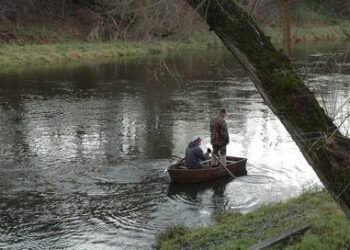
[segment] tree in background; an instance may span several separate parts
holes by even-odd
[[[174,36],[188,36],[195,30],[203,30],[203,22],[200,22],[198,15],[181,0],[145,0],[143,1],[135,0],[30,0],[2,0],[0,3],[0,25],[15,23],[25,26],[47,26],[50,24],[69,22],[76,24],[70,28],[85,32],[89,29],[87,36],[88,40],[151,40],[162,39]]]
[[[0,0],[0,29],[4,30],[2,20],[17,22],[24,26],[40,26],[38,30],[52,24],[61,27],[66,23],[68,28],[73,30],[72,35],[80,33],[82,37],[92,40],[152,40],[168,38],[174,39],[178,37],[187,39],[193,31],[204,31],[208,28],[200,22],[197,13],[179,0],[54,0]],[[350,2],[346,0],[237,0],[237,2],[249,12],[263,28],[272,28],[281,27],[285,31],[282,39],[287,54],[289,53],[290,43],[290,27],[305,25],[316,22],[320,23],[334,21],[340,13],[344,17],[350,18],[350,16],[343,13],[350,13]],[[335,18],[330,18],[332,12]],[[15,34],[21,37],[23,34]],[[45,36],[42,41],[46,41]]]
[[[277,5],[278,5],[280,20],[281,25],[282,29],[282,42],[284,51],[289,57],[291,53],[291,30],[290,23],[289,4],[289,0],[276,0]]]
[[[123,39],[144,39],[148,40],[165,38],[183,33],[191,33],[196,27],[196,20],[198,20],[191,9],[187,8],[183,1],[179,0],[146,0],[142,1],[134,0],[75,0],[76,3],[87,7],[99,17],[99,21],[89,35],[90,39],[98,39],[102,37],[112,40]]]

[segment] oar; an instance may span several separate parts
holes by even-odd
[[[181,158],[181,157],[174,155],[170,156],[173,158],[175,158],[180,159],[178,161],[179,163],[185,160],[185,158]],[[168,169],[166,168],[165,167],[164,173],[166,173]]]
[[[212,153],[211,152],[212,157],[222,165],[220,166],[224,166],[223,167],[231,176],[232,177],[235,179],[236,178],[237,178],[225,165],[221,162],[222,161],[215,156],[217,155],[215,155]]]
[[[175,155],[172,155],[172,157],[179,159],[179,162],[183,161],[185,158],[180,157]]]

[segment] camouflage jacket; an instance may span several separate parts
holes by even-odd
[[[229,142],[229,137],[228,130],[226,122],[223,117],[219,116],[211,120],[210,124],[211,142],[211,143],[213,146],[222,147],[226,146]]]

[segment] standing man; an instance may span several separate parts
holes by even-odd
[[[229,142],[229,137],[227,125],[225,119],[227,116],[227,110],[226,108],[222,108],[219,112],[218,116],[212,119],[210,123],[211,142],[213,149],[213,154],[217,155],[218,157],[220,152],[220,156],[219,158],[221,162],[225,165],[226,165],[226,147]]]

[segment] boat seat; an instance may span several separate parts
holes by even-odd
[[[176,167],[179,169],[187,169],[184,165],[180,165]]]

